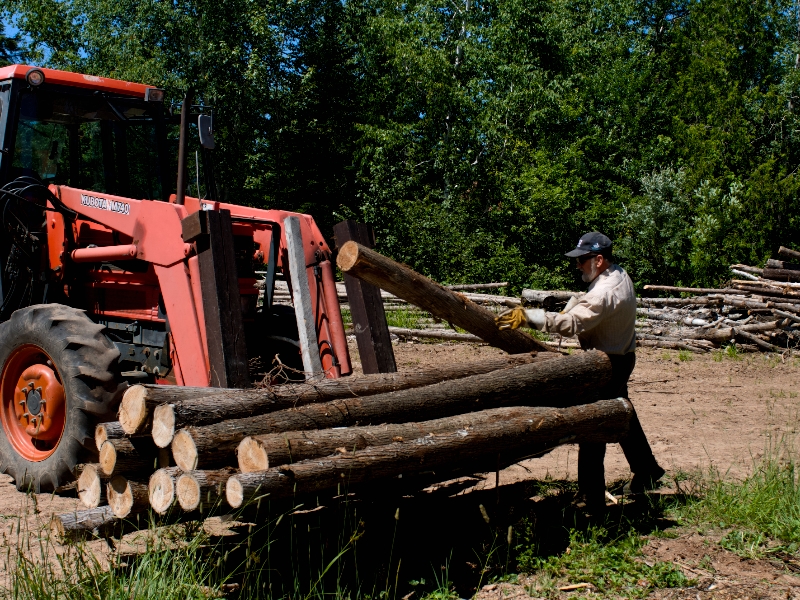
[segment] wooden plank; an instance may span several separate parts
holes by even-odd
[[[184,227],[184,233],[196,238],[201,284],[204,318],[207,335],[211,387],[247,387],[250,383],[235,256],[232,228],[229,210],[221,211],[200,211],[186,218],[200,221],[200,223],[188,222]]]
[[[292,295],[297,323],[303,366],[307,379],[318,375],[323,372],[320,358],[308,278],[299,217],[287,217],[284,221],[284,225],[289,267],[292,289]]]
[[[397,370],[391,339],[379,288],[345,273],[344,279],[355,335],[364,374],[393,373]],[[341,247],[346,241],[355,241],[371,249],[374,244],[374,234],[371,228],[351,220],[346,220],[334,225],[334,235],[337,247]]]

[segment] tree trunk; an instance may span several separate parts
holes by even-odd
[[[227,480],[237,472],[232,467],[214,471],[193,471],[182,474],[177,480],[176,491],[178,501],[183,510],[188,511],[198,510],[202,513],[213,507],[221,501],[225,503],[225,487]]]
[[[788,261],[779,260],[771,259],[767,259],[766,267],[773,269],[780,269],[796,271],[800,270],[800,264],[795,263]]]
[[[687,339],[703,339],[719,343],[729,341],[734,338],[737,332],[756,332],[774,330],[777,326],[777,321],[766,323],[757,323],[735,327],[727,327],[716,329],[708,329],[692,333],[686,336]]]
[[[106,440],[113,439],[119,439],[125,437],[125,433],[118,422],[113,422],[98,423],[95,428],[95,442],[98,453],[102,445]]]
[[[101,507],[61,514],[53,515],[50,522],[50,529],[55,536],[63,541],[82,539],[88,535],[101,535],[104,529],[114,524],[117,520],[110,506],[106,505]]]
[[[146,484],[131,481],[119,475],[110,478],[107,487],[107,492],[108,502],[114,515],[119,518],[125,518],[137,512],[141,512],[149,507],[148,488]]]
[[[778,251],[779,255],[783,256],[790,259],[800,260],[800,252],[781,246]]]
[[[512,354],[533,351],[553,351],[529,335],[518,330],[499,330],[494,322],[495,314],[471,301],[464,296],[452,291],[400,264],[351,240],[341,246],[336,262],[342,271],[388,291],[429,312],[434,316],[452,323],[481,338],[489,344]]]
[[[765,341],[755,335],[741,329],[736,329],[736,337],[755,344],[765,350],[780,353],[786,350],[786,348],[781,348]]]
[[[91,509],[97,507],[106,500],[105,487],[101,477],[99,465],[95,464],[84,464],[77,480],[77,489],[78,497],[83,505],[87,508]]]
[[[235,464],[235,449],[244,437],[271,433],[387,423],[401,423],[423,418],[427,420],[507,405],[561,405],[581,403],[596,398],[598,390],[610,380],[611,368],[609,359],[603,352],[590,351],[431,385],[420,388],[304,406],[296,409],[280,411],[255,418],[230,420],[207,426],[186,428],[176,434],[171,446],[175,463],[186,471]]]
[[[304,431],[295,431],[244,438],[238,447],[237,452],[239,468],[244,473],[260,471],[286,464],[342,453],[346,453],[372,446],[381,446],[461,430],[467,430],[478,425],[505,419],[520,418],[530,414],[530,407],[515,407],[460,415],[427,421]]]
[[[119,411],[119,423],[125,433],[129,435],[145,433],[149,431],[150,415],[150,410],[159,404],[177,402],[187,399],[193,399],[206,396],[219,394],[221,389],[210,387],[204,388],[194,387],[155,385],[145,385],[137,384],[126,390]],[[154,403],[147,402],[150,389],[157,389],[159,400]],[[136,397],[141,394],[141,400]]]
[[[147,405],[140,412],[153,413],[152,437],[158,447],[168,447],[176,430],[183,427],[207,425],[230,419],[245,418],[308,404],[334,400],[340,398],[367,396],[426,386],[447,380],[458,379],[558,357],[555,353],[534,354],[526,353],[514,356],[484,359],[483,361],[425,370],[371,375],[353,378],[327,379],[315,382],[280,386],[272,388],[247,390],[216,390],[217,394],[184,399],[178,402],[162,403],[162,392],[166,386],[131,388],[124,396],[123,403]]]
[[[458,341],[470,343],[486,343],[480,337],[470,334],[464,334],[449,330],[429,330],[413,329],[394,327],[389,327],[389,332],[401,337],[413,337],[454,341]]]
[[[173,504],[176,497],[176,482],[183,472],[179,467],[169,467],[167,468],[161,468],[151,475],[148,484],[148,498],[150,505],[156,513],[162,515],[166,513]]]
[[[644,290],[661,291],[666,291],[678,293],[712,294],[727,293],[738,293],[738,291],[734,290],[714,288],[704,288],[682,287],[663,285],[653,285],[649,284],[644,286]],[[641,300],[645,298],[638,298]],[[649,297],[647,300],[651,300]]]
[[[786,269],[764,268],[763,271],[763,278],[777,281],[800,282],[800,271]]]
[[[263,471],[234,475],[227,481],[226,492],[228,503],[235,509],[258,495],[269,494],[270,500],[329,489],[341,483],[349,485],[367,481],[372,483],[406,474],[464,464],[508,452],[514,453],[526,447],[539,447],[543,442],[564,443],[575,441],[619,441],[627,432],[633,406],[622,398],[565,408],[528,407],[526,415],[512,418],[495,418],[499,415],[519,409],[502,408],[481,412],[472,428],[354,451],[322,459],[318,458]]]
[[[120,474],[138,474],[144,472],[151,472],[157,468],[158,449],[151,439],[143,437],[137,438],[125,438],[106,440],[101,447],[99,453],[99,463],[102,474],[107,477]]]

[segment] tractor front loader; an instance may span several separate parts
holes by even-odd
[[[166,132],[173,117],[165,108],[163,91],[154,87],[86,75],[15,65],[0,69],[0,472],[11,474],[20,490],[51,491],[72,480],[75,465],[91,458],[95,423],[114,419],[123,388],[133,382],[194,386],[245,387],[279,364],[288,378],[348,376],[351,369],[328,246],[311,216],[276,210],[261,210],[217,201],[211,184],[206,198],[187,197],[185,179],[190,107],[185,99],[181,111],[177,193],[172,194],[174,166]],[[292,293],[293,305],[273,304],[275,278],[285,278]],[[209,160],[203,164],[207,181],[213,181]],[[200,131],[204,148],[209,148],[208,131]],[[199,128],[209,127],[208,116],[200,115]],[[260,302],[257,282],[265,290]]]

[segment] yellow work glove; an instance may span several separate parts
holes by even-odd
[[[499,329],[499,330],[516,329],[523,325],[527,325],[527,319],[525,311],[522,307],[519,306],[515,308],[507,310],[495,317],[495,322]]]

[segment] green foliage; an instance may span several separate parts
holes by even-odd
[[[0,10],[31,42],[31,59],[52,66],[162,85],[175,100],[191,85],[199,100],[216,108],[218,178],[225,199],[254,205],[312,212],[327,234],[334,221],[351,217],[375,225],[379,250],[444,283],[509,280],[512,294],[522,287],[580,287],[573,268],[562,255],[584,231],[600,228],[616,240],[619,257],[639,287],[645,283],[714,285],[727,277],[730,262],[762,263],[780,244],[800,246],[800,203],[796,166],[800,157],[796,93],[800,71],[795,69],[797,12],[787,0],[639,2],[628,0],[473,0],[455,3],[439,0],[284,3],[273,0],[186,0],[171,3],[98,0],[0,0]]]
[[[685,362],[693,360],[693,354],[691,351],[687,350],[679,350],[678,354],[678,358],[680,362]]]
[[[610,539],[606,530],[599,527],[590,527],[586,532],[571,530],[568,550],[560,555],[542,558],[529,551],[523,552],[519,559],[520,569],[557,579],[563,579],[572,583],[589,582],[605,594],[621,594],[630,598],[645,598],[654,588],[685,587],[689,582],[679,568],[671,563],[656,562],[651,566],[641,558],[641,548],[647,542],[632,529],[617,539]]]

